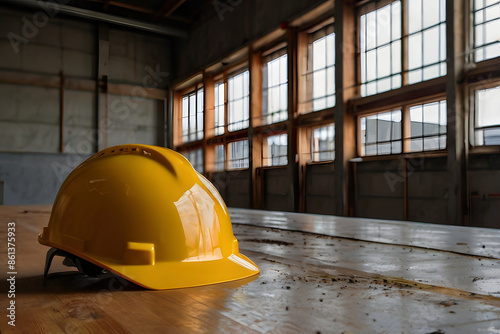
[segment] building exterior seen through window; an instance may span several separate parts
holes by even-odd
[[[500,0],[473,0],[473,26],[474,42],[474,61],[479,62],[500,56]]]
[[[268,56],[264,57],[264,63],[262,67],[263,77],[262,82],[263,80],[262,103],[263,101],[262,113],[263,123],[270,124],[286,120],[288,117],[288,60],[286,52],[286,48],[276,52],[275,52]]]
[[[249,72],[248,70],[228,78],[228,131],[235,131],[248,128],[249,124],[249,96],[250,92],[249,85]]]
[[[392,110],[394,111],[383,112],[368,116],[361,117],[360,121],[361,139],[361,156],[377,155],[397,154],[402,152],[402,146],[401,139],[402,135],[401,110]]]
[[[266,141],[262,151],[263,157],[263,166],[276,166],[287,165],[288,161],[287,156],[287,134],[279,134],[270,136],[264,139]]]
[[[500,145],[500,86],[490,88],[477,90],[475,96],[474,144],[475,146],[492,145]]]
[[[228,143],[228,169],[232,169],[249,168],[249,151],[248,140],[247,139]]]
[[[183,142],[190,142],[203,139],[204,133],[204,112],[203,108],[204,104],[203,96],[204,92],[202,87],[188,94],[187,94],[182,97],[182,138]]]
[[[419,151],[424,151],[446,149],[446,135],[447,117],[446,100],[442,101],[434,102],[410,107],[409,111],[410,115],[410,146],[409,150],[412,152]]]
[[[332,124],[327,126],[316,128],[312,130],[311,141],[311,160],[315,162],[324,161],[330,161],[335,159],[335,131],[334,124]]]

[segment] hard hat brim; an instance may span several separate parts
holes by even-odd
[[[193,260],[177,262],[157,262],[153,265],[124,265],[120,263],[114,263],[108,259],[102,258],[96,256],[90,257],[73,249],[67,249],[62,245],[58,245],[43,239],[39,235],[38,240],[40,244],[63,250],[90,262],[100,267],[116,274],[140,286],[148,289],[159,290],[193,287],[221,283],[247,278],[251,276],[259,274],[259,270],[256,264],[244,255],[240,253],[236,254],[231,254],[229,257],[212,260],[200,259],[200,261],[193,261]]]

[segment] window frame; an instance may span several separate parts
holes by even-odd
[[[498,152],[498,148],[500,148],[500,145],[496,144],[490,145],[480,145],[476,144],[476,132],[478,128],[476,126],[476,117],[478,110],[477,101],[477,97],[476,93],[481,90],[485,90],[497,88],[500,88],[500,80],[497,78],[493,80],[487,80],[473,84],[469,86],[469,99],[470,103],[469,124],[469,144],[473,150],[473,151],[478,152],[487,151]],[[480,129],[496,128],[500,129],[500,125],[494,125],[492,126],[480,127]]]
[[[262,102],[260,118],[260,125],[268,126],[282,122],[286,122],[289,118],[288,113],[290,107],[288,102],[289,98],[288,96],[289,84],[288,70],[289,66],[288,47],[287,43],[280,43],[273,48],[261,54],[260,64],[260,68],[262,80],[261,94],[262,98]],[[279,59],[286,56],[286,65],[285,69],[286,75],[286,82],[280,82],[276,85],[264,85],[267,80],[265,73],[268,73],[267,65]],[[286,109],[282,109],[269,113],[269,92],[270,88],[274,89],[275,88],[281,89],[285,85],[286,97]],[[275,114],[278,118],[275,122],[274,120]],[[281,91],[278,99],[281,101]],[[285,117],[279,115],[285,115]]]
[[[205,103],[204,99],[205,95],[205,90],[203,84],[198,84],[193,87],[191,87],[181,92],[180,97],[180,118],[179,116],[180,125],[179,140],[181,145],[184,144],[190,144],[195,143],[201,141],[205,138]],[[190,128],[190,121],[191,117],[189,104],[190,102],[190,97],[194,95],[195,99],[195,111],[194,116],[196,127],[195,126],[196,132],[189,132]],[[184,115],[184,100],[187,96],[188,100],[188,131],[186,135],[184,133],[184,119],[186,118]],[[202,99],[201,104],[202,108],[201,113],[198,108],[200,104],[199,98],[200,90],[202,93]],[[201,131],[198,123],[200,115],[201,114]],[[190,136],[194,134],[196,139],[190,139]],[[201,138],[197,137],[200,132],[201,134]],[[188,137],[186,141],[186,136]]]
[[[249,168],[250,166],[250,154],[249,149],[250,151],[250,145],[248,137],[243,139],[240,139],[232,141],[229,142],[225,145],[227,149],[225,150],[227,151],[226,158],[226,168],[224,168],[228,171],[241,170],[245,170]],[[242,158],[234,159],[232,159],[231,155],[231,151],[229,148],[230,145],[235,143],[238,142],[244,142],[243,141],[247,142],[246,147],[247,145],[247,156]],[[232,167],[232,162],[236,160],[243,160],[244,164],[246,159],[246,167]]]
[[[408,11],[408,0],[381,0],[383,1],[371,1],[365,4],[359,5],[356,18],[357,18],[356,25],[358,31],[356,39],[357,47],[357,60],[355,68],[356,74],[356,86],[358,89],[358,94],[360,98],[365,98],[382,94],[406,87],[416,85],[433,80],[447,77],[446,52],[446,16],[443,22],[439,16],[439,22],[428,27],[419,27],[422,28],[409,34]],[[391,5],[396,1],[400,1],[401,6],[400,13],[401,23],[399,27],[400,40],[400,67],[399,72],[392,73],[392,62],[389,76],[378,78],[363,82],[362,77],[362,60],[363,56],[361,51],[362,47],[361,16],[365,15],[378,10],[386,6]],[[439,28],[438,34],[439,40],[439,49],[438,53],[439,61],[436,63],[425,64],[423,59],[420,67],[409,69],[409,37],[419,33],[423,35],[423,32],[435,27]],[[373,83],[377,84],[381,79],[385,80],[390,79],[390,83],[391,89],[379,91],[376,87],[376,92],[371,94],[363,93],[363,86],[369,83]],[[433,66],[439,66],[439,75],[424,80],[423,75],[423,70]],[[409,84],[410,71],[422,70],[422,79]],[[393,87],[392,78],[396,75],[400,75],[400,83],[398,87]],[[443,24],[444,42],[441,44],[441,26]],[[444,59],[441,59],[441,51],[444,51]],[[393,41],[391,39],[387,44],[392,45]],[[445,2],[444,15],[446,15],[446,3]],[[376,46],[374,50],[380,48],[380,46]],[[392,37],[392,28],[390,33]]]
[[[288,158],[288,146],[289,142],[288,133],[283,131],[279,132],[274,132],[263,134],[261,143],[262,147],[261,154],[262,168],[270,168],[283,167],[287,167],[289,163]],[[273,156],[267,157],[266,154],[268,150],[269,146],[268,142],[268,138],[273,137],[277,137],[280,136],[286,136],[286,144],[287,150],[285,155],[280,155],[275,157],[282,159],[281,158],[285,157],[287,163],[275,165],[271,163],[270,165],[265,162],[268,160],[272,162],[273,160]]]
[[[309,154],[309,159],[308,163],[310,164],[321,163],[330,162],[334,162],[335,160],[335,124],[336,123],[332,122],[331,123],[318,125],[311,127],[310,132],[309,145],[310,143]],[[318,129],[326,128],[330,127],[331,125],[333,128],[333,150],[323,151],[315,151],[314,148],[314,131]],[[325,152],[332,152],[333,154],[333,159],[319,160],[315,160],[314,157],[315,154],[320,154]]]
[[[402,132],[403,144],[403,153],[407,153],[411,154],[416,153],[424,153],[433,152],[446,151],[447,147],[446,139],[447,137],[447,132],[446,128],[448,123],[447,114],[447,101],[444,97],[443,99],[435,99],[430,101],[414,103],[408,104],[404,106],[407,121],[410,124],[403,124],[403,127],[408,129],[404,135]],[[427,105],[436,103],[440,106],[438,112],[441,113],[441,108],[443,101],[445,106],[445,114],[446,120],[444,133],[440,132],[436,134],[428,135],[424,135],[423,130],[421,136],[411,136],[411,108],[418,106],[420,106],[423,108]],[[429,139],[434,137],[438,137],[438,141],[442,137],[444,137],[445,144],[443,149],[440,147],[440,143],[438,149],[428,150],[425,149],[425,138]],[[420,138],[423,140],[422,150],[411,151],[411,144],[412,140]],[[440,119],[441,115],[440,113],[437,119]],[[422,127],[424,123],[426,122],[422,122]],[[438,122],[439,126],[442,125]],[[423,109],[421,113],[424,113]],[[422,114],[422,118],[425,116]]]
[[[500,49],[500,41],[498,40],[493,42],[482,44],[476,47],[476,27],[480,25],[484,25],[494,21],[499,20],[500,22],[500,16],[489,20],[486,20],[476,25],[476,13],[483,10],[496,6],[500,6],[500,2],[490,5],[485,6],[480,9],[476,9],[475,6],[476,0],[470,0],[469,3],[470,8],[468,12],[470,13],[470,23],[468,26],[470,30],[471,42],[470,41],[471,55],[471,63],[477,64],[493,59],[500,57],[500,51],[498,55],[492,57],[488,57],[484,56],[485,48],[497,44],[499,49]],[[483,53],[483,58],[478,61],[477,58],[477,53],[480,48]],[[486,28],[483,27],[483,38],[485,33]]]
[[[371,110],[356,113],[356,147],[357,157],[365,159],[377,159],[391,157],[396,157],[402,155],[409,155],[416,156],[432,154],[433,155],[439,155],[447,152],[447,147],[442,149],[432,150],[412,151],[410,150],[411,134],[411,129],[410,108],[415,106],[429,104],[442,101],[446,101],[446,93],[444,92],[428,97],[423,97],[415,98],[405,103],[400,103],[389,105]],[[362,155],[362,149],[361,118],[381,113],[387,112],[395,110],[401,110],[401,153],[399,153],[368,155]],[[443,134],[443,136],[447,137],[447,132]],[[439,136],[441,135],[433,135],[430,137]],[[448,120],[446,120],[446,125],[447,127]],[[421,137],[413,137],[417,139]]]
[[[298,33],[298,50],[299,54],[298,67],[298,81],[299,85],[298,100],[298,114],[308,114],[336,108],[335,107],[336,102],[335,75],[335,41],[334,18],[332,17],[310,28]],[[333,34],[334,41],[332,50],[333,54],[333,64],[328,65],[327,60],[329,56],[326,53],[329,49],[325,46],[325,65],[319,69],[314,70],[314,43],[319,40],[326,38],[331,34]],[[333,72],[333,94],[327,94],[327,77],[325,74],[325,94],[314,99],[314,73],[322,71],[326,71],[331,69]],[[314,109],[314,100],[333,98],[332,106],[325,102],[325,108]]]

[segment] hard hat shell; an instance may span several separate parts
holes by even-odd
[[[54,202],[48,226],[44,228],[38,239],[41,244],[65,251],[119,275],[143,287],[153,289],[165,289],[196,286],[229,281],[248,277],[259,273],[259,269],[250,259],[239,253],[238,242],[234,236],[228,211],[221,197],[213,185],[194,169],[182,155],[166,148],[144,145],[129,144],[108,148],[90,157],[75,169],[63,183]]]

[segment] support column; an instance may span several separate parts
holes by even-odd
[[[172,89],[169,89],[168,97],[167,101],[166,122],[166,145],[165,147],[172,149],[174,149],[174,125],[174,93]]]
[[[335,214],[341,216],[349,216],[349,181],[350,176],[349,169],[349,160],[356,156],[356,126],[355,117],[348,114],[347,105],[348,100],[352,98],[356,91],[355,69],[357,56],[356,49],[356,40],[357,36],[356,27],[356,15],[353,1],[335,0],[334,16],[335,18],[334,29],[336,41],[335,46],[335,57],[336,61],[335,68],[336,100],[336,104],[334,113],[335,129],[335,155],[334,172]]]
[[[287,171],[289,179],[293,181],[290,184],[292,199],[292,207],[294,212],[299,212],[299,181],[297,147],[297,130],[295,122],[295,115],[297,114],[298,96],[297,82],[298,78],[297,60],[298,40],[297,29],[293,27],[288,27],[288,51],[287,49],[288,56],[288,110],[287,133],[288,143],[287,150],[288,160]]]
[[[109,35],[108,26],[101,22],[98,27],[98,57],[97,61],[98,65],[97,82],[96,92],[97,96],[97,105],[96,136],[95,140],[96,151],[100,151],[108,146],[107,142],[108,130],[108,84],[109,62]]]
[[[465,93],[463,85],[465,61],[466,61],[465,44],[466,27],[464,25],[465,2],[458,0],[446,0],[446,11],[447,23],[446,28],[447,50],[447,84],[446,88],[447,100],[447,150],[448,190],[447,223],[457,225],[468,225],[467,177],[466,168],[468,141],[467,130],[467,106],[465,102]]]

